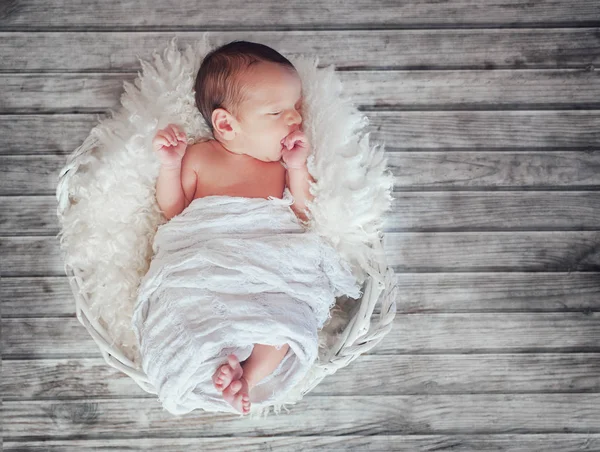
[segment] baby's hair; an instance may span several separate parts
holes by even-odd
[[[294,66],[288,59],[272,48],[262,44],[245,41],[233,41],[209,52],[201,64],[195,82],[195,97],[196,105],[213,134],[212,113],[216,108],[224,108],[236,117],[239,112],[239,107],[246,99],[245,86],[237,80],[238,75],[252,65],[259,62],[273,62],[289,68],[295,70]]]

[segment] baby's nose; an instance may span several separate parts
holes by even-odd
[[[299,112],[298,112],[294,110],[288,116],[288,121],[292,124],[300,124],[302,121],[302,117]]]

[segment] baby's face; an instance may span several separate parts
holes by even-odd
[[[280,142],[291,133],[301,128],[302,122],[301,110],[302,102],[302,86],[300,76],[294,71],[273,63],[258,63],[249,71],[242,76],[243,82],[247,84],[247,93],[248,99],[240,107],[239,119],[240,133],[239,137],[248,155],[264,161],[280,161],[284,147]]]

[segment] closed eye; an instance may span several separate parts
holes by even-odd
[[[276,113],[270,113],[270,115],[278,115],[282,112],[278,112]]]

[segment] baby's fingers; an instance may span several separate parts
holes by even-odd
[[[170,140],[168,140],[165,136],[159,135],[157,135],[154,140],[153,143],[154,149],[157,150],[165,146],[170,146],[171,144]]]
[[[169,129],[174,139],[182,141],[186,140],[185,139],[185,134],[178,126],[171,124],[170,126],[169,124]]]
[[[174,133],[169,129],[165,129],[162,133],[159,133],[159,136],[163,137],[167,142],[167,144],[174,145],[178,144],[177,143],[177,139]]]

